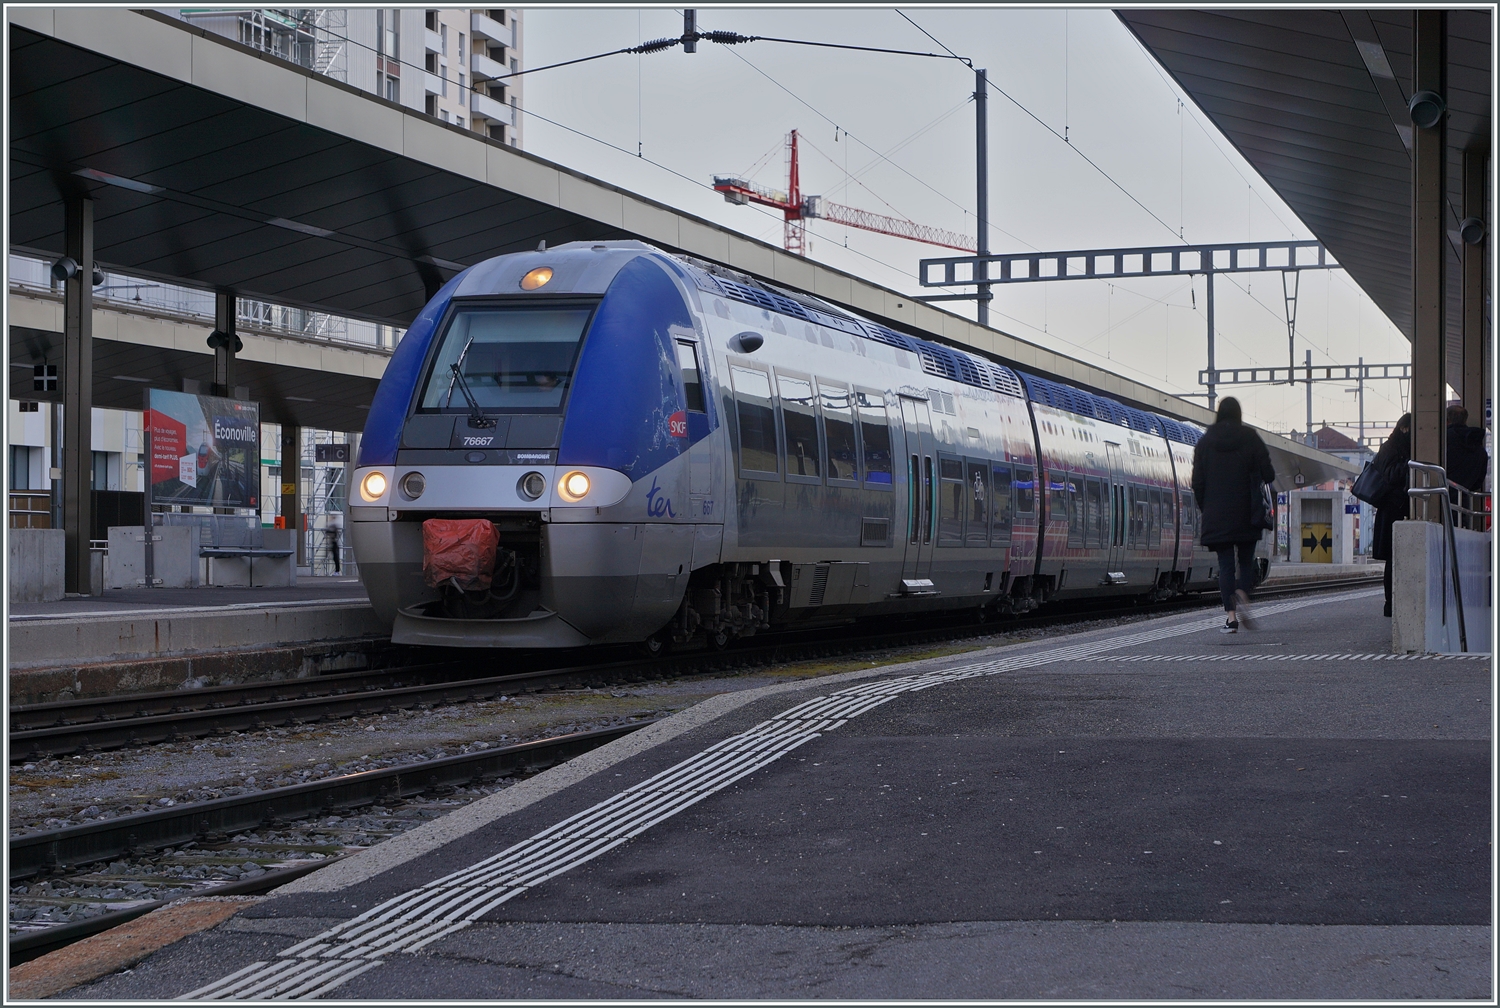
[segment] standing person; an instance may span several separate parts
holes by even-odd
[[[335,574],[341,573],[341,534],[343,527],[343,513],[339,511],[330,511],[326,514],[324,527],[325,543],[331,556]]]
[[[1489,459],[1484,447],[1484,429],[1467,426],[1468,412],[1462,405],[1448,405],[1446,436],[1447,445],[1446,460],[1446,472],[1450,481],[1459,485],[1472,492],[1477,492],[1482,488],[1488,468]]]
[[[1411,457],[1411,416],[1408,412],[1398,420],[1395,428],[1379,450],[1373,464],[1386,476],[1390,489],[1379,501],[1374,502],[1377,509],[1371,553],[1373,559],[1385,561],[1384,579],[1384,616],[1392,616],[1392,527],[1395,522],[1408,518],[1409,506],[1407,464]]]
[[[1218,405],[1217,420],[1195,447],[1191,482],[1195,500],[1201,514],[1201,545],[1218,552],[1219,583],[1226,616],[1223,633],[1236,633],[1242,624],[1250,629],[1249,593],[1254,584],[1255,563],[1254,550],[1264,531],[1251,524],[1251,497],[1276,478],[1268,450],[1255,431],[1242,423],[1241,407],[1236,398],[1227,397]],[[1236,584],[1236,560],[1238,564],[1238,580]]]

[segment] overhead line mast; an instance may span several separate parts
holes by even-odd
[[[810,219],[823,219],[858,229],[974,253],[978,248],[976,238],[902,219],[837,204],[821,196],[803,196],[800,187],[798,132],[794,129],[787,137],[788,163],[788,182],[786,191],[776,191],[736,177],[714,176],[713,188],[722,193],[728,202],[743,205],[752,203],[780,210],[785,219],[784,248],[789,252],[805,256],[810,246],[803,221]]]

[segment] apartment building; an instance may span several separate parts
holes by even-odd
[[[424,9],[418,8],[272,9],[183,8],[178,14],[190,23],[342,81],[383,98],[515,147],[522,146],[522,87],[519,79],[508,83],[507,76],[522,69],[522,17],[519,9]]]

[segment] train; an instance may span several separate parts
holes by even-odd
[[[394,351],[377,391],[359,447],[346,528],[369,599],[397,643],[488,648],[562,648],[631,642],[651,654],[682,647],[722,648],[758,632],[872,618],[971,611],[976,617],[1020,613],[1063,599],[1163,598],[1216,585],[1215,554],[1197,545],[1190,462],[1201,428],[888,327],[822,299],[636,241],[576,242],[490,258],[453,277],[424,307]]]

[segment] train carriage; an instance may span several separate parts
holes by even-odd
[[[819,300],[633,242],[573,244],[489,259],[453,279],[420,314],[390,361],[363,438],[349,529],[369,595],[398,642],[499,647],[560,647],[642,640],[650,650],[696,641],[717,647],[769,627],[954,609],[1019,612],[1068,595],[1166,595],[1213,574],[1194,549],[1185,471],[1198,429],[890,329]],[[467,561],[445,536],[485,544]]]

